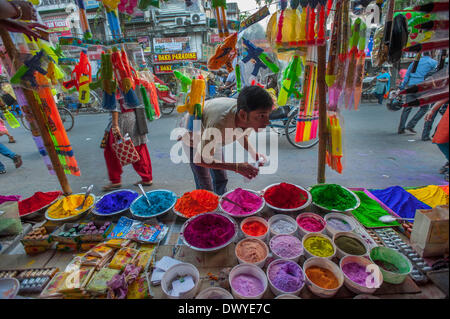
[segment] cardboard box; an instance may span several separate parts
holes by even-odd
[[[411,235],[411,244],[416,251],[423,257],[441,256],[449,252],[449,205],[443,205],[441,206],[437,206],[430,210],[417,210],[416,212],[415,219]]]

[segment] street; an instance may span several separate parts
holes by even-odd
[[[395,185],[406,187],[429,185],[430,184],[441,185],[446,183],[443,177],[438,171],[445,162],[445,158],[434,144],[420,140],[423,124],[422,119],[416,127],[417,135],[397,135],[397,128],[401,112],[390,112],[383,106],[376,104],[362,104],[359,111],[344,111],[343,136],[344,157],[343,162],[344,168],[342,176],[326,167],[326,182],[339,184],[348,187],[383,188]],[[109,183],[102,150],[99,146],[109,117],[106,113],[98,115],[76,115],[74,128],[68,133],[81,173],[81,177],[67,176],[74,193],[82,192],[81,187],[93,184],[95,194],[100,195],[102,186]],[[22,127],[9,130],[17,140],[17,144],[8,144],[6,136],[1,137],[1,141],[13,151],[21,155],[23,159],[23,166],[16,170],[12,161],[2,156],[0,160],[6,165],[7,173],[0,176],[0,194],[5,195],[17,194],[27,197],[38,191],[61,190],[57,178],[49,174],[29,132]],[[180,195],[195,188],[194,180],[188,164],[175,164],[171,162],[169,152],[175,142],[169,139],[171,130],[176,127],[179,114],[174,113],[149,123],[148,145],[151,157],[153,172],[153,186],[146,189],[170,189]],[[305,150],[297,149],[290,145],[283,135],[278,140],[278,168],[275,174],[265,175],[261,174],[249,183],[244,183],[244,177],[228,171],[229,184],[228,189],[241,187],[259,190],[273,183],[284,181],[304,186],[315,185],[317,176],[317,158],[318,146]],[[137,190],[133,183],[139,180],[131,165],[125,167],[122,177],[122,187]],[[440,120],[440,114],[434,124],[434,128]]]

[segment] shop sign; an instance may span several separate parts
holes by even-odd
[[[171,64],[163,64],[159,65],[155,65],[155,73],[158,74],[162,74],[173,73],[173,69]]]
[[[197,53],[195,52],[189,52],[187,53],[178,53],[164,54],[160,54],[154,55],[154,62],[157,63],[167,62],[184,61],[196,61],[197,59]]]

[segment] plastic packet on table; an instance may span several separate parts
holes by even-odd
[[[152,256],[154,249],[150,250],[141,250],[138,255],[136,259],[136,265],[142,267],[143,270],[147,269],[147,267]]]
[[[145,224],[135,220],[130,219],[125,217],[121,217],[118,222],[116,226],[113,230],[108,236],[109,239],[113,239],[117,238],[122,239],[131,239],[137,241],[149,243],[157,243],[164,238],[167,233],[169,228],[165,224],[159,223],[149,224]]]
[[[98,271],[99,272],[94,273],[94,274],[91,280],[87,286],[86,285],[86,290],[91,292],[93,293],[102,294],[106,293],[107,289],[107,282],[111,280],[114,276],[115,275],[120,273],[120,270],[116,269],[107,268],[103,268]]]
[[[134,281],[129,285],[126,299],[145,299],[150,298],[150,294],[148,288],[148,284],[147,279],[145,274],[143,274],[140,276]]]
[[[61,293],[59,291],[64,285],[66,279],[70,273],[68,272],[60,272],[56,274],[55,275],[47,285],[40,295],[40,298],[54,298],[61,297]]]
[[[0,204],[0,236],[12,235],[16,235],[21,233],[22,229],[21,219],[20,221],[18,206],[18,202],[8,202],[10,201]]]
[[[80,256],[75,256],[70,263],[66,266],[65,271],[66,272],[72,272],[80,269],[82,261],[82,257]]]
[[[116,254],[111,261],[108,267],[110,268],[117,269],[121,270],[124,269],[127,264],[133,263],[139,252],[138,250],[126,247],[125,248],[121,248]]]
[[[105,244],[101,243],[103,244],[100,244],[88,251],[86,255],[89,256],[93,256],[101,258],[105,258],[105,257],[110,255],[113,254],[114,249],[110,247],[109,247]]]
[[[59,292],[64,294],[81,292],[81,291],[87,284],[95,271],[95,267],[82,267],[79,269],[71,272],[66,278],[63,285],[59,290]]]

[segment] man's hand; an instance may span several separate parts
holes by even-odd
[[[35,9],[31,3],[27,1],[19,0],[13,0],[15,1],[10,1],[12,2],[19,7],[20,7],[22,13],[21,20],[28,20],[37,21],[37,14]]]
[[[48,29],[48,27],[44,25],[37,23],[30,23],[24,22],[8,19],[2,19],[0,22],[0,26],[2,26],[9,31],[12,32],[22,33],[35,40],[40,39],[44,39],[44,40],[48,39],[48,33],[45,37],[40,31],[35,30],[36,27],[43,29]]]
[[[240,174],[249,179],[251,179],[257,176],[259,172],[259,169],[248,163],[237,163],[236,170],[236,172]]]
[[[431,121],[433,116],[433,112],[434,113],[432,109],[430,110],[426,113],[424,120],[425,118],[425,121]]]
[[[260,163],[259,164],[260,167],[265,165],[267,162],[267,158],[264,154],[260,153],[256,153],[255,158],[256,161]]]

